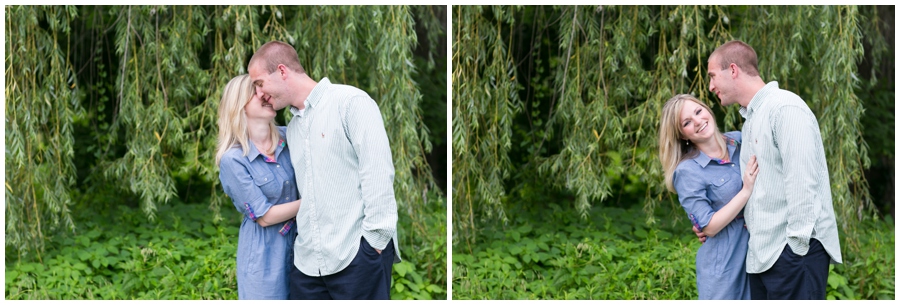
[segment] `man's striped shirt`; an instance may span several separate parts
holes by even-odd
[[[834,263],[842,263],[839,239],[831,194],[828,170],[821,136],[816,117],[802,99],[794,93],[780,89],[777,82],[770,82],[756,93],[746,108],[742,107],[739,112],[746,120],[742,128],[743,148],[740,158],[741,168],[745,169],[750,156],[757,155],[759,173],[752,194],[744,210],[745,221],[750,234],[746,268],[748,273],[761,273],[772,267],[787,243],[794,253],[802,256],[807,254],[811,237],[819,240]]]
[[[302,201],[296,218],[298,235],[294,245],[294,263],[300,271],[309,276],[324,276],[336,273],[347,267],[358,253],[361,236],[374,248],[383,250],[392,239],[395,251],[394,261],[399,263],[400,257],[396,226],[398,218],[393,186],[394,170],[390,148],[381,114],[374,100],[365,92],[352,86],[333,84],[325,77],[313,89],[305,102],[305,109],[290,108],[293,116],[288,125],[287,137],[299,192]]]

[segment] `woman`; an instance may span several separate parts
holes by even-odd
[[[750,299],[750,290],[745,265],[749,236],[741,211],[750,197],[758,170],[755,156],[750,157],[742,182],[740,164],[740,147],[741,135],[739,130],[722,134],[718,129],[710,108],[691,95],[681,94],[669,99],[664,106],[660,123],[660,160],[664,168],[666,185],[669,190],[678,194],[679,200],[696,229],[707,235],[707,240],[700,248],[696,256],[697,285],[700,299]]]
[[[216,162],[220,170],[219,178],[226,194],[232,199],[235,206],[244,215],[240,229],[237,254],[238,299],[288,299],[289,293],[288,279],[292,260],[293,243],[295,234],[294,219],[300,206],[293,168],[288,148],[285,144],[285,127],[278,127],[273,123],[276,113],[271,104],[264,102],[256,96],[249,76],[245,74],[233,78],[227,85],[220,102],[218,123],[219,129]]]

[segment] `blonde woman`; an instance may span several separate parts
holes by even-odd
[[[669,99],[664,105],[660,122],[659,140],[660,158],[665,174],[665,183],[669,191],[676,192],[680,202],[697,231],[702,232],[708,237],[696,254],[696,267],[697,285],[700,299],[750,299],[749,277],[745,270],[749,234],[745,226],[742,211],[751,194],[758,170],[755,156],[751,157],[742,179],[740,164],[741,133],[737,131],[722,134],[717,127],[715,119],[709,107],[691,95],[681,94]]]
[[[232,199],[236,209],[244,215],[240,229],[237,254],[238,299],[289,299],[289,274],[293,261],[293,242],[296,235],[295,220],[300,204],[293,167],[290,161],[290,154],[285,141],[285,127],[277,127],[274,123],[276,112],[271,105],[257,97],[247,74],[234,77],[226,86],[220,102],[218,123],[219,129],[216,162],[220,170],[219,177],[224,191]]]

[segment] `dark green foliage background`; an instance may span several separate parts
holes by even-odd
[[[352,85],[367,91],[380,106],[391,145],[396,173],[394,186],[400,214],[399,235],[404,262],[394,266],[394,299],[446,299],[446,201],[442,195],[446,172],[446,55],[446,6],[6,6],[5,174],[6,256],[6,298],[18,299],[235,299],[234,260],[240,216],[218,184],[218,170],[214,163],[217,111],[222,89],[230,78],[246,72],[246,64],[255,49],[270,40],[283,40],[297,47],[301,62],[313,79],[328,77],[334,82]],[[289,117],[285,110],[277,119],[282,126]]]
[[[756,48],[762,78],[800,95],[817,116],[823,137],[845,262],[833,270],[831,278],[846,280],[854,294],[834,289],[829,295],[836,298],[893,298],[894,124],[894,6],[594,6],[453,6],[452,137],[453,149],[453,298],[614,298],[681,299],[694,297],[693,255],[697,246],[675,195],[666,191],[657,155],[658,121],[663,103],[674,94],[691,93],[712,107],[722,131],[739,130],[743,121],[736,107],[723,108],[709,91],[705,62],[714,48],[731,39],[741,39]],[[550,234],[558,249],[548,261],[533,265],[523,256],[509,253],[519,239],[508,234],[529,225],[535,240]],[[606,237],[605,217],[650,232],[652,228],[673,236],[649,243],[643,239]],[[580,228],[590,239],[579,251],[598,252],[609,245],[623,252],[618,260],[592,260],[571,256],[583,235],[553,236],[568,226]],[[611,264],[622,264],[650,272],[674,267],[676,279],[661,279],[645,272],[623,274]],[[508,271],[471,266],[491,257],[515,265]],[[859,273],[859,264],[868,265],[870,259],[890,265],[875,272]],[[630,294],[605,294],[611,284],[642,288]],[[547,290],[539,283],[524,284],[536,279],[546,283],[566,282]],[[684,293],[674,294],[655,290],[661,283]],[[650,245],[681,254],[675,261]],[[598,264],[600,269],[581,274],[576,272]],[[575,290],[594,286],[591,292]],[[621,215],[616,209],[631,211]]]

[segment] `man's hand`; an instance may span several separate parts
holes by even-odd
[[[705,243],[705,242],[707,238],[706,234],[698,230],[698,229],[696,226],[692,226],[692,231],[694,231],[701,243]]]
[[[383,251],[376,248],[372,248],[375,249],[376,252],[380,255],[382,252]]]

